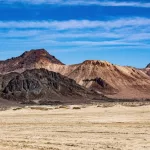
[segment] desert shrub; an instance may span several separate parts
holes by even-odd
[[[65,105],[62,105],[57,108],[69,109],[69,107]]]
[[[75,106],[71,109],[81,109],[81,107]]]
[[[35,110],[40,110],[44,111],[51,110],[53,108],[40,107],[30,107],[30,109]]]
[[[23,109],[21,108],[23,107],[16,107],[18,108],[13,108],[14,111],[19,110]]]

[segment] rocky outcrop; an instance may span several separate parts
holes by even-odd
[[[104,96],[96,93],[93,91],[88,90],[83,87],[79,85],[73,80],[61,75],[61,74],[49,71],[45,69],[35,69],[31,70],[28,70],[22,73],[11,73],[0,77],[0,89],[1,97],[5,99],[20,101],[24,103],[28,103],[33,102],[43,104],[52,104],[50,103],[54,102],[68,103],[66,102],[75,103],[81,103],[86,101],[90,101],[95,97],[98,99],[104,98]]]
[[[90,89],[92,89],[98,92],[100,92],[104,94],[115,94],[119,91],[118,90],[114,88],[105,81],[99,77],[100,78],[96,77],[98,78],[91,79],[87,79],[83,80],[83,85],[85,86],[90,85],[89,88]]]

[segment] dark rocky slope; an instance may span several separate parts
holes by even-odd
[[[146,68],[150,68],[150,62],[146,67]]]
[[[93,99],[104,99],[106,98],[102,95],[98,94],[93,91],[90,91],[83,87],[79,85],[73,80],[61,75],[58,73],[52,72],[45,69],[35,69],[31,70],[28,70],[22,73],[10,73],[5,75],[1,75],[0,78],[0,93],[2,98],[10,100],[13,100],[24,103],[32,103],[34,102],[40,104],[46,104],[65,103],[82,103],[89,102]]]

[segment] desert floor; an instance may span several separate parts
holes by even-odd
[[[81,109],[73,109],[74,106],[64,107],[43,107],[39,106],[35,107],[28,107],[21,109],[11,109],[4,111],[0,111],[0,150],[150,150],[150,106],[128,107],[117,104],[117,105],[110,107],[97,107],[96,105],[83,107],[83,105]]]

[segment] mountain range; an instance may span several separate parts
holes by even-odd
[[[81,97],[85,100],[88,99],[92,99],[98,97],[98,99],[106,97],[110,98],[125,99],[150,99],[150,63],[146,68],[140,69],[134,67],[124,66],[115,65],[106,61],[94,60],[86,60],[82,63],[71,65],[66,65],[62,62],[53,56],[48,53],[45,49],[37,49],[24,52],[23,54],[18,57],[12,58],[4,61],[0,61],[0,90],[2,98],[8,99],[37,100],[41,102],[45,102],[49,99],[54,99],[58,100],[62,99],[62,101],[70,99],[80,99]]]

